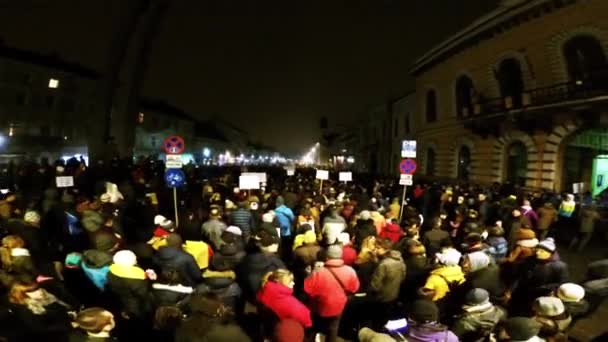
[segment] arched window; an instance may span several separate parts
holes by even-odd
[[[518,60],[514,58],[509,58],[502,61],[499,65],[496,77],[497,77],[502,98],[511,97],[514,107],[521,107],[522,103],[522,95],[524,88],[523,76],[521,66]]]
[[[470,149],[466,146],[462,146],[459,151],[458,156],[458,179],[460,180],[469,181],[470,166],[471,158]]]
[[[608,67],[605,55],[600,42],[592,36],[586,35],[581,35],[570,39],[564,46],[564,54],[566,62],[568,74],[571,81],[579,81],[589,79],[593,77],[595,71],[605,70]]]
[[[507,149],[506,172],[506,180],[512,184],[517,185],[524,186],[525,184],[527,169],[527,149],[525,145],[520,141],[516,141],[509,145]]]
[[[428,123],[435,122],[437,119],[437,101],[436,94],[435,90],[432,90],[432,89],[427,91],[426,98],[426,120]]]
[[[474,86],[473,81],[467,76],[464,75],[459,77],[455,84],[456,106],[457,117],[463,117],[465,110],[468,111],[469,116],[472,112],[472,98]]]
[[[436,154],[434,150],[435,149],[429,148],[427,149],[426,158],[426,175],[429,176],[433,176],[435,175],[436,167]]]

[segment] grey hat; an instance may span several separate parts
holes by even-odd
[[[553,238],[548,238],[542,241],[535,247],[543,249],[551,253],[555,252],[556,248],[555,242]]]
[[[484,304],[489,302],[489,294],[487,290],[480,288],[475,288],[469,291],[468,291],[465,297],[465,301],[466,305],[474,306]]]
[[[341,246],[337,245],[332,245],[327,248],[327,258],[330,259],[342,259],[343,251]]]

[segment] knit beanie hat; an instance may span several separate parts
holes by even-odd
[[[420,324],[431,322],[436,322],[439,318],[439,310],[436,304],[429,300],[416,300],[413,304],[410,315],[410,319]]]
[[[358,336],[360,342],[394,342],[397,341],[390,336],[390,335],[382,333],[378,333],[369,328],[365,327],[359,331]]]
[[[457,250],[453,248],[446,248],[440,253],[436,253],[436,257],[438,261],[442,264],[446,266],[453,266],[458,265],[459,262],[461,257],[461,253]]]
[[[242,236],[242,231],[239,227],[235,226],[229,226],[225,231],[232,234],[239,236]]]
[[[535,300],[533,307],[536,312],[541,315],[548,317],[552,317],[560,315],[565,312],[565,308],[563,303],[560,298],[554,297],[550,297],[540,297]]]
[[[537,336],[541,328],[541,324],[535,320],[531,318],[523,317],[512,317],[507,320],[504,327],[511,340],[525,341]]]
[[[332,245],[327,248],[327,252],[326,254],[328,259],[342,259],[342,257],[343,251],[341,246],[337,245]]]
[[[109,253],[102,251],[91,249],[92,250],[87,250],[83,252],[82,260],[88,267],[95,268],[100,268],[109,264],[112,263],[112,257]]]
[[[136,256],[132,251],[128,250],[123,250],[116,252],[113,258],[113,262],[118,265],[125,266],[134,266],[137,264],[137,260]]]
[[[93,243],[96,250],[103,251],[110,251],[117,244],[118,240],[114,234],[104,232],[102,233],[95,234]]]
[[[577,284],[571,283],[565,283],[560,286],[557,291],[557,296],[564,302],[578,302],[583,299],[585,295],[585,291],[583,287]]]
[[[274,214],[271,212],[269,212],[262,215],[262,221],[268,223],[272,223],[274,220]]]
[[[30,210],[26,212],[24,216],[24,221],[27,223],[33,224],[37,224],[40,223],[40,216],[36,211]]]
[[[465,304],[470,306],[474,306],[488,303],[489,301],[489,294],[487,290],[480,288],[475,288],[471,290],[465,295]]]
[[[366,221],[370,219],[371,217],[371,213],[367,210],[362,210],[360,214],[360,219]]]
[[[537,248],[541,248],[551,253],[555,252],[556,248],[556,246],[553,238],[548,238],[546,239],[541,241],[537,246]]]
[[[479,251],[467,254],[466,257],[469,261],[471,269],[471,273],[487,267],[490,263],[490,258],[485,252]]]

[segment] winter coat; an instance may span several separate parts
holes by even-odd
[[[565,201],[562,201],[559,207],[558,213],[560,217],[570,218],[574,212],[576,208],[576,203],[577,202],[564,200]]]
[[[569,277],[567,264],[558,260],[541,261],[534,257],[529,258],[523,263],[518,271],[518,278],[519,282],[517,288],[518,292],[521,291],[525,292],[535,299],[532,292],[547,293],[555,289],[560,285],[567,282]]]
[[[292,226],[295,220],[294,212],[288,207],[284,205],[278,206],[280,207],[275,208],[275,212],[276,216],[281,232],[281,237],[286,236],[291,236],[292,232],[291,231]]]
[[[312,273],[304,282],[304,290],[307,294],[314,301],[315,313],[322,317],[335,317],[340,315],[344,309],[347,301],[347,294],[353,294],[358,291],[360,284],[355,271],[350,267],[344,265],[343,260],[339,259],[331,259],[326,262],[324,267]],[[336,278],[341,279],[341,284]],[[329,272],[334,272],[335,276]]]
[[[174,270],[178,272],[183,280],[185,286],[194,286],[201,281],[201,272],[195,260],[191,255],[176,247],[167,247],[169,246],[160,248],[154,259],[155,264],[163,271],[170,270]]]
[[[387,239],[388,239],[394,243],[396,243],[399,241],[403,234],[403,230],[401,228],[398,224],[391,223],[386,225],[380,234],[380,238]]]
[[[538,224],[537,228],[540,230],[545,230],[549,229],[552,224],[557,220],[558,214],[557,210],[553,206],[547,207],[549,206],[542,206],[538,211]]]
[[[427,255],[434,256],[436,252],[438,252],[441,248],[442,243],[450,240],[449,232],[439,229],[433,229],[424,233],[422,241],[425,246],[427,250]]]
[[[66,339],[68,333],[71,329],[70,322],[71,320],[67,313],[69,309],[57,302],[45,306],[46,313],[40,314],[35,314],[26,305],[11,305],[12,311],[24,330],[20,335],[18,341],[61,341]]]
[[[206,270],[203,274],[203,282],[196,287],[196,292],[203,293],[212,293],[218,296],[225,306],[234,310],[238,307],[242,296],[242,292],[240,287],[236,281],[236,274],[232,271],[222,271],[224,272]]]
[[[381,260],[373,274],[370,286],[371,293],[378,302],[387,303],[395,301],[398,297],[401,285],[406,276],[406,268],[400,252],[391,250]]]
[[[268,273],[280,268],[286,268],[283,262],[275,255],[261,252],[250,254],[248,254],[237,267],[236,270],[237,280],[247,299],[254,299],[261,285],[263,277]]]
[[[343,246],[343,253],[342,258],[346,266],[353,266],[356,260],[357,256],[357,251],[350,245],[345,245],[347,246]]]
[[[112,262],[112,256],[108,253],[96,250],[88,250],[83,253],[81,267],[85,275],[99,290],[104,291],[106,286],[111,262]]]
[[[239,208],[239,209],[232,211],[230,215],[230,222],[241,229],[244,236],[251,236],[251,230],[253,226],[253,217],[251,213],[248,209],[244,208]]]
[[[474,272],[468,273],[466,276],[466,281],[463,286],[467,289],[462,291],[464,293],[468,292],[467,290],[478,288],[484,289],[489,292],[491,302],[497,303],[502,300],[506,290],[506,286],[501,277],[500,268],[494,264],[490,264],[490,265]]]
[[[293,295],[293,289],[279,283],[271,281],[268,281],[260,290],[257,295],[257,298],[259,302],[274,312],[279,319],[279,320],[290,319],[296,320],[306,328],[312,327],[312,323],[310,310]]]
[[[506,320],[506,313],[502,308],[495,306],[489,303],[466,308],[464,314],[461,315],[453,325],[452,330],[462,341],[484,341],[493,331],[499,322]]]
[[[504,237],[500,236],[492,236],[487,239],[486,242],[489,246],[487,253],[492,257],[494,261],[498,261],[507,256],[508,249],[508,245],[507,241]]]
[[[458,342],[459,338],[451,331],[447,327],[437,323],[428,323],[419,325],[415,324],[410,325],[409,330],[406,336],[408,342]]]
[[[214,249],[219,249],[224,243],[221,238],[222,233],[227,227],[225,223],[217,219],[211,219],[202,224],[202,233],[207,242],[211,243]]]
[[[354,238],[356,246],[360,246],[365,239],[369,236],[376,236],[377,234],[376,229],[374,225],[373,220],[369,219],[370,220],[361,220],[360,218],[357,222],[354,233]]]
[[[202,341],[217,342],[231,342],[235,341],[244,342],[251,342],[251,340],[242,330],[238,325],[225,322],[227,320],[222,318],[212,317],[198,313],[191,316],[182,322],[176,330],[175,337],[175,342],[198,342]]]
[[[431,272],[424,286],[425,289],[435,290],[435,293],[432,299],[433,301],[437,301],[447,296],[450,291],[449,283],[463,284],[465,281],[465,277],[460,266],[456,265],[457,266],[442,266],[432,271]]]
[[[149,284],[144,271],[140,268],[136,266],[128,267],[114,264],[110,266],[110,271],[108,275],[107,289],[114,295],[117,300],[122,312],[126,313],[130,316],[138,317],[142,318],[151,313],[152,309],[151,305],[152,299],[150,293]]]
[[[151,293],[154,301],[155,307],[166,306],[173,306],[193,292],[192,287],[185,286],[181,285],[173,285],[158,283],[153,283]]]
[[[184,251],[192,256],[196,262],[199,269],[206,269],[209,265],[210,260],[213,255],[213,251],[211,247],[206,243],[202,241],[196,241],[186,240],[182,247]]]
[[[576,302],[564,302],[564,304],[566,311],[570,314],[573,319],[576,318],[585,316],[590,310],[590,306],[588,301],[585,299],[580,300],[582,301]]]
[[[522,206],[520,209],[523,217],[524,215],[528,220],[529,221],[532,228],[536,228],[537,227],[539,218],[537,214],[531,207],[527,206]]]

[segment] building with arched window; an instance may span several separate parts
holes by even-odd
[[[416,115],[412,116],[413,136],[418,142],[420,154],[420,174],[443,179],[455,179],[483,184],[507,182],[530,188],[541,188],[560,191],[572,191],[574,184],[581,184],[595,193],[608,188],[608,42],[608,0],[529,0],[525,1],[502,1],[498,7],[439,44],[415,61],[410,73],[416,78]]]

